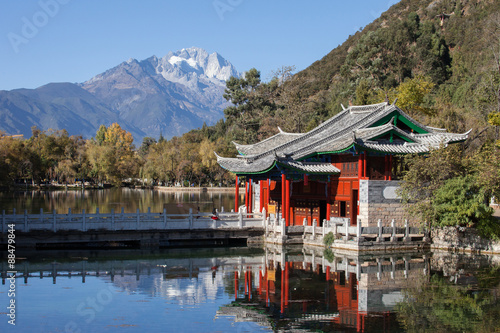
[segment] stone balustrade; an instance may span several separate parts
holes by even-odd
[[[83,209],[81,213],[75,214],[69,209],[67,214],[58,214],[54,211],[47,214],[41,209],[39,214],[28,214],[26,210],[21,214],[16,214],[15,209],[13,214],[6,214],[2,210],[1,221],[2,233],[6,233],[9,225],[14,225],[16,232],[27,232],[41,230],[47,230],[55,232],[73,230],[85,232],[91,230],[106,230],[110,231],[129,230],[177,230],[208,229],[224,229],[263,228],[265,213],[227,212],[222,211],[217,215],[218,219],[213,219],[211,213],[194,213],[190,209],[188,214],[168,214],[165,209],[160,213],[151,212],[150,207],[145,214],[137,209],[136,213],[124,213],[123,207],[120,213],[116,213],[112,208],[111,213],[102,214],[97,207],[96,213],[88,213]]]
[[[379,219],[376,227],[362,227],[360,219],[356,226],[349,226],[349,218],[333,218],[329,220],[324,220],[322,226],[318,226],[318,222],[315,218],[311,226],[308,225],[305,218],[302,226],[285,226],[284,219],[279,218],[275,219],[267,217],[265,224],[265,230],[266,240],[275,243],[296,243],[292,240],[300,237],[303,243],[319,245],[323,243],[324,237],[330,233],[333,235],[334,243],[346,243],[348,242],[366,246],[377,244],[389,244],[420,242],[428,242],[428,238],[423,230],[415,227],[410,227],[406,219],[404,222],[404,227],[397,227],[394,218],[391,222],[391,226],[383,226],[381,220]]]

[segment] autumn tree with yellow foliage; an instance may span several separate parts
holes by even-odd
[[[137,177],[139,172],[140,162],[134,151],[133,140],[132,134],[124,130],[117,123],[113,123],[108,127],[101,125],[96,134],[96,136],[87,142],[87,152],[89,161],[92,169],[91,174],[100,181],[107,181],[119,186],[124,178],[133,177]]]

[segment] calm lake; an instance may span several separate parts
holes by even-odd
[[[211,212],[215,206],[218,210],[222,207],[228,211],[234,210],[235,196],[234,191],[207,192],[197,191],[184,191],[174,192],[125,188],[111,188],[100,190],[84,190],[30,191],[0,192],[0,211],[5,210],[6,214],[11,214],[16,208],[16,214],[20,214],[27,210],[29,214],[38,214],[42,208],[45,213],[51,213],[54,209],[58,213],[67,213],[69,208],[75,213],[81,213],[83,208],[88,213],[95,213],[98,207],[101,213],[110,213],[112,208],[117,214],[123,208],[125,213],[135,213],[138,208],[142,212],[146,212],[149,207],[152,212],[162,212],[164,204],[191,203],[197,204],[202,212]],[[244,202],[244,196],[240,193],[239,203]]]
[[[335,251],[312,247],[283,247],[267,245],[262,247],[165,249],[157,250],[59,251],[16,251],[15,279],[10,278],[7,253],[3,251],[0,267],[2,280],[0,287],[0,332],[347,332],[500,332],[500,256],[470,255],[441,252],[394,253],[361,255],[346,251]],[[40,208],[59,211],[100,208],[102,212],[124,208],[126,212],[160,209],[168,200],[203,203],[201,210],[210,211],[214,206],[234,207],[234,193],[185,193],[176,197],[171,193],[123,189],[83,193],[65,192],[3,194],[0,198],[1,208],[15,206],[16,210],[38,212]],[[9,324],[9,303],[15,299],[15,326]],[[10,295],[13,287],[16,296]]]
[[[19,258],[16,265],[17,277],[14,282],[8,278],[5,255],[2,261],[2,284],[0,288],[0,332],[270,332],[274,331],[311,332],[498,332],[500,308],[500,275],[497,262],[491,257],[432,253],[395,254],[363,256],[319,251],[313,248],[265,248],[224,248],[163,250],[151,252],[141,251],[111,251],[33,252]],[[16,327],[8,323],[9,290],[15,283]]]

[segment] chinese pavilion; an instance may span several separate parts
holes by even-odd
[[[393,180],[394,171],[397,166],[398,157],[406,154],[425,153],[439,146],[466,140],[469,132],[462,134],[449,133],[445,130],[426,126],[413,119],[394,104],[385,103],[349,107],[307,133],[288,133],[281,131],[277,134],[256,144],[244,145],[234,143],[240,155],[235,158],[217,157],[219,165],[237,176],[236,193],[239,193],[239,177],[245,177],[245,206],[249,212],[261,211],[264,207],[269,214],[281,214],[287,225],[302,225],[305,218],[308,225],[312,225],[314,218],[321,226],[322,220],[334,217],[349,218],[351,225],[356,225],[358,220],[364,225],[368,225],[375,215],[369,213],[369,207],[379,205],[378,211],[394,202],[400,205],[394,189],[398,187],[398,182]],[[374,188],[380,188],[379,194],[375,193]],[[239,205],[237,198],[236,203],[237,210]]]

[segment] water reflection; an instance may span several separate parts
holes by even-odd
[[[396,305],[399,320],[408,332],[500,332],[500,326],[498,320],[500,313],[500,257],[496,256],[464,255],[453,255],[440,253],[433,255],[431,262],[432,274],[427,278],[416,282],[413,287],[404,290],[404,300]]]
[[[200,208],[200,212],[210,212],[215,208],[220,210],[223,206],[227,211],[234,209],[235,196],[233,191],[209,192],[196,191],[188,192],[167,192],[155,190],[149,190],[125,188],[110,188],[112,189],[92,190],[26,191],[6,192],[0,192],[0,211],[5,210],[7,214],[11,214],[15,208],[17,213],[22,213],[25,209],[31,214],[38,214],[41,208],[45,212],[67,213],[69,208],[75,213],[81,213],[82,209],[89,213],[94,213],[98,207],[101,213],[110,213],[112,208],[118,213],[123,209],[125,213],[135,213],[137,209],[145,213],[149,207],[152,212],[162,212],[164,204],[177,203],[196,203]],[[238,201],[243,203],[243,193]]]
[[[239,248],[223,249],[185,249],[151,252],[132,251],[80,252],[28,254],[29,260],[22,260],[17,264],[19,301],[26,308],[24,321],[45,322],[50,330],[62,329],[70,322],[83,331],[128,327],[132,331],[223,331],[331,331],[354,332],[428,332],[444,331],[493,332],[499,328],[495,319],[499,316],[500,264],[496,257],[455,255],[446,253],[413,253],[358,256],[354,253],[328,252],[315,248],[288,248],[268,246],[264,249]],[[2,259],[2,305],[6,294],[6,263]],[[58,318],[52,318],[50,312],[59,311],[61,307],[68,307],[68,311]],[[50,306],[35,307],[46,299],[48,293],[52,301]],[[20,320],[26,329],[31,326]],[[0,328],[7,327],[1,321]]]
[[[411,285],[416,278],[425,277],[429,271],[429,257],[421,254],[395,254],[376,256],[359,256],[347,253],[335,253],[333,258],[314,248],[286,249],[268,247],[266,253],[266,268],[256,277],[245,273],[245,297],[236,297],[235,301],[220,310],[218,314],[233,315],[240,320],[251,318],[261,318],[263,312],[267,314],[271,327],[285,330],[375,332],[397,332],[401,330],[393,310],[395,305],[403,299],[402,290]],[[253,279],[257,279],[256,286],[248,291]],[[235,283],[241,281],[235,277]]]

